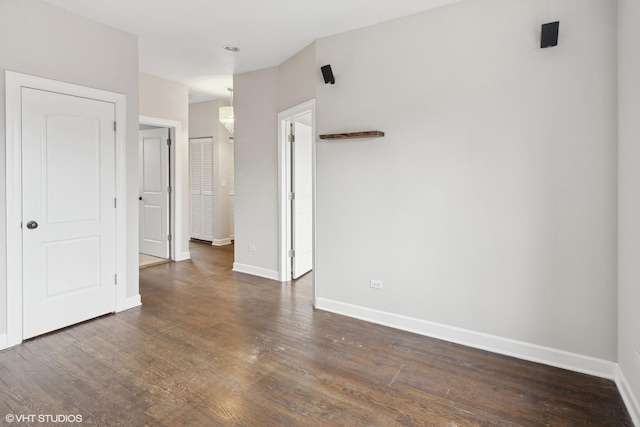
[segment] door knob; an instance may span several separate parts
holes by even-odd
[[[142,196],[141,197],[140,195],[139,200],[142,201]]]
[[[33,230],[31,229],[36,229],[38,227],[38,223],[35,221],[29,221],[26,226],[28,227],[26,228]]]

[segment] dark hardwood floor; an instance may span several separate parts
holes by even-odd
[[[284,284],[231,271],[232,248],[193,243],[191,261],[159,265],[139,271],[143,307],[107,316],[37,338],[0,353],[0,420],[7,415],[82,415],[82,423],[66,425],[179,426],[241,425],[246,426],[384,426],[407,425],[451,426],[633,426],[614,382],[520,360],[396,330],[312,309],[311,300],[311,274],[291,283]],[[10,425],[46,425],[38,422],[14,423]]]

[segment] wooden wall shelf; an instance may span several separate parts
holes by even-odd
[[[367,138],[380,137],[384,137],[385,133],[381,131],[364,131],[362,132],[343,133],[335,134],[327,134],[319,135],[319,139],[335,140],[340,139]]]

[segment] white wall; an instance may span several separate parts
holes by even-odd
[[[140,95],[139,114],[144,116],[180,122],[182,135],[174,151],[175,155],[173,160],[174,164],[180,162],[180,168],[175,167],[173,173],[179,174],[175,178],[174,186],[176,190],[180,189],[181,198],[176,203],[175,209],[180,211],[180,216],[176,215],[176,220],[182,220],[175,227],[182,227],[176,247],[176,259],[181,260],[189,257],[189,234],[190,230],[188,156],[189,120],[188,87],[183,84],[146,74],[139,73],[139,90]]]
[[[234,270],[246,272],[273,278],[277,278],[278,246],[277,154],[278,68],[270,68],[234,76],[234,117],[235,165],[235,239]],[[255,247],[255,251],[250,251],[249,246]]]
[[[217,120],[219,112],[218,107],[219,109],[218,101],[205,101],[207,102],[189,103],[189,137],[192,138],[213,137],[217,137],[217,125],[214,121],[214,117]]]
[[[230,241],[229,214],[229,157],[232,153],[232,147],[229,143],[230,134],[219,121],[219,107],[229,105],[227,101],[216,100],[189,104],[189,138],[213,137],[214,177],[214,228],[213,243],[217,245],[226,244]]]
[[[278,167],[277,114],[299,104],[314,98],[318,71],[315,66],[315,41],[277,67],[241,74],[234,76],[235,152],[235,270],[278,279]],[[249,251],[249,246],[255,246],[256,252]]]
[[[137,202],[138,182],[138,46],[136,37],[76,15],[37,0],[0,0],[0,99],[5,100],[4,71],[8,70],[124,94],[127,96],[127,163],[126,168],[127,202],[127,297],[133,297],[138,294],[137,236],[138,224]],[[6,333],[6,250],[4,243],[0,248],[0,335]],[[5,218],[5,151],[3,147],[0,151],[0,225],[0,241],[6,242]],[[0,104],[0,146],[5,147],[5,106],[3,100]]]
[[[315,89],[320,71],[316,66],[316,57],[315,53],[316,47],[315,42],[313,42],[278,67],[278,113],[298,105],[315,97]]]
[[[619,0],[619,148],[619,244],[618,248],[619,262],[619,326],[618,363],[625,377],[631,393],[635,396],[636,422],[640,424],[640,77],[640,53],[637,48],[640,37],[640,2],[633,0]]]
[[[317,65],[332,64],[336,85],[319,84],[316,97],[318,134],[381,129],[388,136],[378,139],[317,143],[317,289],[319,299],[353,305],[611,361],[616,361],[616,211],[616,3],[606,0],[489,0],[466,2],[316,41]],[[560,45],[550,49],[539,49],[540,24],[560,20]],[[369,289],[370,278],[384,281],[384,291]]]

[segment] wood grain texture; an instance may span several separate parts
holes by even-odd
[[[325,134],[319,135],[319,139],[331,140],[344,139],[363,138],[384,137],[385,133],[381,131],[364,131],[360,132],[345,133],[331,134]]]
[[[232,246],[220,247],[191,243],[192,260],[155,266],[140,271],[142,306],[116,315],[109,315],[28,341],[0,353],[0,417],[10,414],[81,414],[84,425],[137,426],[280,426],[633,426],[614,382],[541,365],[433,339],[312,309],[311,274],[293,282],[283,283],[232,272]]]

